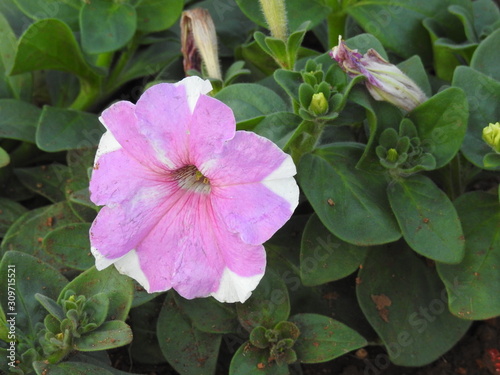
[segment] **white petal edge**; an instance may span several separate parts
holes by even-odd
[[[199,97],[202,94],[206,94],[213,89],[211,84],[209,80],[203,80],[202,78],[195,76],[190,76],[192,77],[187,77],[178,82],[173,85],[177,87],[181,85],[185,87],[188,103],[191,113],[193,113],[195,107]]]
[[[265,178],[261,183],[275,194],[283,198],[289,203],[291,212],[293,213],[299,202],[299,188],[295,180],[292,176],[296,175],[296,168],[291,157],[288,155],[281,165]]]
[[[248,277],[241,276],[235,273],[226,267],[223,272],[218,290],[210,295],[221,302],[225,302],[230,303],[239,302],[243,303],[251,296],[252,292],[257,286],[264,275],[264,273]]]
[[[149,292],[150,288],[149,282],[146,276],[140,267],[139,258],[135,249],[132,250],[121,257],[113,259],[107,258],[98,251],[95,247],[91,247],[91,252],[96,259],[95,266],[96,264],[96,269],[100,271],[114,264],[119,273],[129,276],[135,280]]]
[[[95,156],[94,163],[98,161],[101,156],[108,153],[121,149],[122,147],[115,138],[109,130],[108,129],[102,136],[99,143],[97,151]],[[102,119],[100,119],[102,123],[103,123]]]
[[[132,278],[138,282],[149,294],[150,290],[150,285],[148,280],[141,268],[139,258],[135,249],[134,249],[129,252],[120,258],[115,262],[115,266],[118,271],[122,274],[126,275]]]

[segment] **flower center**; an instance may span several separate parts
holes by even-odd
[[[174,179],[182,189],[193,191],[200,193],[210,193],[210,183],[209,179],[202,174],[194,165],[188,165],[174,171],[173,174]]]

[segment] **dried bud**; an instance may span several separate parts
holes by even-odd
[[[496,153],[500,153],[500,122],[494,123],[496,124],[491,123],[486,127],[483,130],[482,137],[483,139]]]
[[[428,98],[425,95],[415,82],[408,77],[398,68],[384,59],[374,49],[369,49],[366,54],[362,55],[356,50],[349,49],[339,36],[339,45],[332,49],[330,56],[338,62],[342,69],[352,77],[363,75],[367,78],[365,83],[367,88],[374,99],[381,101],[387,101],[409,112]]]
[[[279,39],[285,41],[287,37],[287,20],[285,4],[285,0],[260,0],[260,5],[272,36]]]
[[[205,9],[199,8],[183,11],[180,24],[181,30],[181,49],[184,59],[183,61],[185,73],[192,69],[201,71],[201,63],[204,63],[209,77],[222,80],[221,70],[218,58],[217,38],[214,24],[209,12]]]

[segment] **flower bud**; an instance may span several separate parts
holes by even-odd
[[[500,122],[494,123],[496,124],[491,123],[486,127],[483,130],[482,137],[483,139],[496,153],[500,153]]]
[[[308,110],[317,115],[321,115],[327,112],[328,110],[328,102],[323,93],[324,92],[321,92],[313,94]]]
[[[285,4],[285,0],[260,0],[260,5],[272,36],[279,39],[285,41],[287,37],[287,20]]]
[[[387,155],[386,158],[389,162],[393,163],[397,161],[399,156],[398,152],[395,148],[391,148],[387,151]]]
[[[222,80],[221,70],[218,58],[217,38],[214,24],[209,12],[205,9],[199,8],[187,10],[182,13],[180,25],[181,29],[181,50],[184,58],[183,63],[185,72],[192,69],[201,71],[201,61],[205,64],[206,70],[209,77]]]
[[[330,51],[330,56],[337,61],[342,69],[352,78],[363,74],[366,78],[366,86],[373,98],[380,101],[387,101],[409,112],[428,98],[425,95],[415,82],[408,77],[398,68],[384,59],[374,50],[370,48],[363,56],[356,50],[352,50],[347,47],[344,41],[339,36],[339,44]]]

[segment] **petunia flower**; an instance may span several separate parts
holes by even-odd
[[[188,77],[175,84],[158,84],[146,90],[135,105],[127,101],[117,102],[103,112],[100,119],[107,130],[99,143],[90,184],[91,200],[98,205],[103,205],[90,230],[91,251],[96,259],[96,268],[101,270],[113,264],[118,271],[135,279],[149,292],[165,291],[172,288],[187,299],[211,296],[222,302],[246,301],[265,273],[266,257],[263,245],[291,216],[298,203],[298,188],[294,178],[296,169],[291,158],[270,141],[251,132],[235,131],[235,120],[232,110],[220,101],[206,95],[212,88],[210,83],[198,77]]]
[[[374,49],[370,49],[363,55],[356,50],[350,50],[339,35],[339,44],[328,53],[351,78],[361,75],[366,77],[365,85],[374,99],[380,101],[387,101],[407,111],[411,111],[420,104],[427,100],[426,96],[416,83],[407,76],[396,66],[383,59]]]

